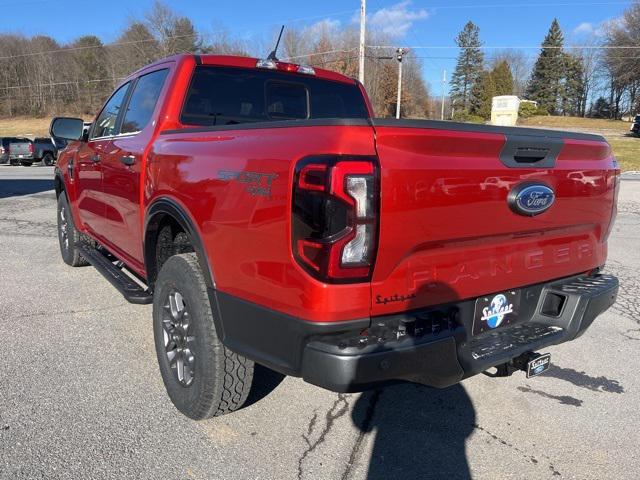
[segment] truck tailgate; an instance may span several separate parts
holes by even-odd
[[[379,250],[372,282],[372,314],[377,315],[476,297],[584,272],[603,265],[606,258],[606,242],[614,211],[617,168],[609,146],[603,138],[589,135],[521,129],[463,125],[423,121],[375,121],[376,146],[381,168],[381,204]],[[526,183],[549,186],[556,194],[550,209],[531,217],[513,210],[508,199],[510,192]]]
[[[31,142],[17,142],[15,143],[11,143],[9,149],[10,155],[18,157],[17,156],[21,155],[25,157],[31,157],[32,153],[31,148]]]

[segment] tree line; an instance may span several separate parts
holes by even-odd
[[[199,32],[189,18],[178,15],[158,0],[143,18],[132,20],[113,42],[105,43],[94,35],[82,36],[67,44],[61,44],[49,36],[39,35],[31,37],[9,34],[0,34],[0,116],[30,115],[37,116],[67,113],[92,116],[121,80],[137,69],[158,59],[178,53],[228,54],[263,57],[273,48],[273,43],[258,45],[236,39],[225,31],[214,33]],[[358,27],[340,28],[327,22],[321,22],[311,27],[295,29],[287,26],[279,54],[280,58],[335,71],[357,77],[358,61],[357,57]],[[395,114],[398,63],[390,58],[394,51],[384,49],[366,57],[366,86],[378,115],[385,116]],[[435,109],[431,101],[419,59],[409,55],[404,64],[403,116],[426,117]],[[371,30],[366,41],[381,44],[388,41],[381,32]]]
[[[628,116],[632,117],[640,111],[640,1],[636,0],[624,13],[622,17],[603,26],[602,40],[576,48],[566,48],[564,36],[557,19],[553,20],[529,75],[524,75],[528,68],[525,55],[521,52],[511,50],[496,53],[488,66],[483,51],[479,28],[470,20],[454,40],[460,49],[455,70],[451,80],[451,104],[454,119],[465,120],[484,120],[490,118],[492,97],[500,95],[516,95],[524,99],[536,102],[537,108],[530,103],[521,104],[521,114],[584,116],[618,119]]]
[[[640,0],[635,0],[622,17],[605,25],[600,39],[580,48],[566,46],[563,33],[557,20],[553,21],[534,64],[530,64],[526,54],[513,48],[485,54],[478,26],[469,21],[454,41],[460,50],[452,78],[446,116],[459,120],[484,120],[490,117],[492,97],[500,95],[514,95],[537,102],[537,108],[523,103],[524,115],[538,114],[591,116],[617,119],[640,112]],[[272,41],[250,42],[238,39],[223,30],[212,33],[198,31],[190,19],[177,14],[158,0],[142,18],[132,20],[113,42],[105,43],[94,35],[83,36],[63,45],[47,35],[24,36],[0,33],[0,116],[30,115],[37,116],[67,113],[91,116],[124,77],[146,64],[175,53],[232,54],[264,57],[273,47]],[[354,77],[358,74],[357,46],[359,33],[357,26],[340,27],[326,21],[304,28],[286,28],[279,57],[295,62],[332,70]],[[365,85],[378,116],[393,116],[396,111],[398,66],[393,48],[367,48]],[[404,58],[402,117],[435,118],[440,116],[439,99],[431,97],[420,59],[412,51]],[[367,34],[367,45],[389,45],[392,39],[371,28]]]

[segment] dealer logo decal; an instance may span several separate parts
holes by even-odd
[[[483,308],[481,320],[486,321],[488,326],[491,328],[497,328],[502,322],[507,314],[513,313],[513,304],[509,304],[505,295],[499,294],[492,299],[490,306]]]

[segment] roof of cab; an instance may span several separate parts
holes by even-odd
[[[250,57],[227,55],[199,54],[178,54],[169,57],[165,57],[143,67],[128,77],[132,77],[152,66],[158,65],[172,61],[179,63],[188,58],[195,59],[196,63],[204,65],[212,65],[245,68],[257,68],[256,65],[259,59]],[[313,67],[315,71],[314,77],[351,84],[357,83],[355,79],[332,71]],[[310,76],[307,74],[302,74],[291,72],[292,75]],[[288,63],[284,58],[279,62]]]

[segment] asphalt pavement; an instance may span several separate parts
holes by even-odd
[[[479,375],[447,390],[435,390],[410,383],[359,394],[339,395],[260,368],[248,406],[231,415],[197,423],[177,413],[166,395],[156,363],[151,324],[151,307],[128,304],[94,268],[68,268],[59,257],[51,167],[0,167],[0,479],[105,479],[386,479],[637,479],[640,471],[640,353],[640,180],[622,181],[618,219],[611,239],[608,269],[620,277],[620,301],[575,342],[549,348],[554,366],[546,375],[528,381],[522,373],[502,380]]]

